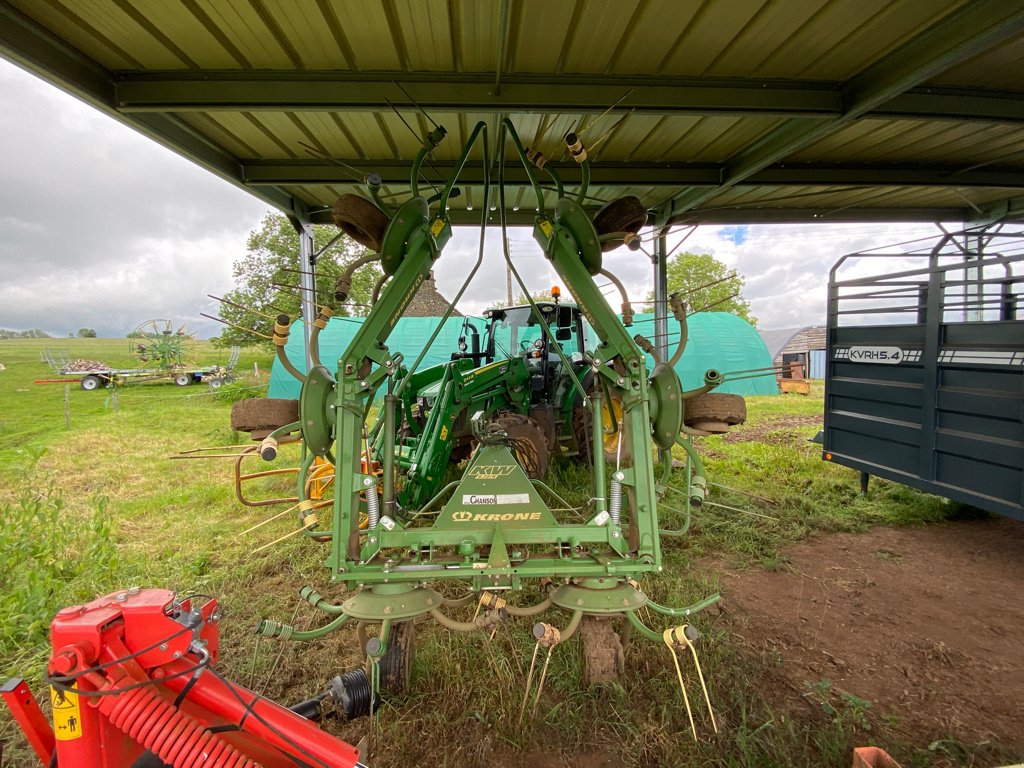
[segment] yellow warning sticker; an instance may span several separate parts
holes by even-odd
[[[446,425],[443,425],[441,431],[440,435],[440,439],[441,441],[445,441],[447,437],[448,433],[448,429]]]
[[[553,231],[553,227],[550,221],[546,219],[542,219],[538,224],[539,227],[546,237],[550,238]]]
[[[59,691],[51,686],[51,701],[55,735],[57,740],[72,740],[80,738],[83,734],[79,698],[78,694],[68,691]]]
[[[436,218],[431,225],[430,230],[433,236],[436,237],[443,231],[445,225],[445,221],[441,218]]]

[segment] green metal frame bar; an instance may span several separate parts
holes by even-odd
[[[805,82],[737,77],[719,78],[628,77],[598,78],[581,75],[549,75],[503,74],[500,92],[496,92],[493,79],[481,74],[396,73],[248,71],[158,71],[125,73],[114,84],[114,102],[123,113],[162,111],[389,111],[392,104],[406,104],[407,98],[395,83],[412,92],[418,105],[427,111],[512,112],[519,110],[545,114],[600,113],[607,109],[610,89],[630,90],[628,108],[650,115],[752,114],[794,116],[841,116],[840,82]],[[958,119],[1009,122],[1024,122],[1024,108],[1019,93],[946,87],[923,87],[894,96],[871,113],[881,116],[916,119]]]
[[[940,164],[837,164],[803,163],[797,165],[772,164],[738,181],[736,186],[813,186],[832,187],[873,185],[890,186],[947,186],[1022,189],[1024,184],[1021,178],[1024,166],[998,165],[966,170],[959,166]],[[610,161],[601,163],[600,186],[629,186],[670,187],[675,186],[718,187],[727,168],[726,164],[646,162],[619,163]],[[340,165],[310,161],[247,161],[243,167],[246,183],[252,187],[300,184],[352,184],[351,174]],[[384,184],[408,185],[408,163],[402,164],[392,159],[353,159],[339,161],[351,165],[368,167],[381,174]],[[459,180],[466,184],[483,184],[487,167],[479,161],[470,161],[465,166]],[[558,170],[562,183],[569,185],[581,184],[584,180],[584,168],[571,165]],[[523,168],[506,168],[506,184],[510,186],[527,186],[531,184]],[[458,167],[453,161],[432,162],[432,168],[447,177]]]

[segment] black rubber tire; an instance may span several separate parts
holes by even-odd
[[[386,653],[379,663],[381,691],[391,694],[402,695],[410,688],[411,672],[415,655],[415,626],[413,621],[405,621],[392,624]]]
[[[299,420],[299,409],[298,400],[270,398],[252,398],[239,401],[233,405],[231,415],[231,425],[234,430],[244,432],[250,432],[262,430],[273,430]]]
[[[375,252],[380,251],[384,235],[389,223],[388,216],[369,200],[357,194],[347,194],[337,198],[332,207],[332,219],[337,226],[356,242]]]
[[[710,432],[727,432],[729,427],[744,423],[746,419],[746,406],[743,397],[739,395],[710,392],[684,400],[684,425]]]
[[[91,375],[83,377],[80,383],[81,389],[88,391],[96,390],[102,386],[102,381],[99,376]]]
[[[536,466],[531,466],[532,462],[526,457],[522,457],[513,449],[513,453],[530,479],[542,479],[546,474],[550,459],[547,436],[536,421],[524,415],[513,413],[507,413],[499,416],[494,420],[508,435],[511,440],[525,440],[531,445],[536,457]]]
[[[582,672],[584,685],[589,686],[616,681],[623,672],[625,663],[625,654],[619,633],[615,629],[611,620],[594,616],[585,616],[580,626],[581,648],[583,657]]]
[[[192,376],[189,374],[183,374],[185,373],[176,375],[174,379],[174,383],[179,386],[189,386],[192,382]]]
[[[635,234],[646,224],[648,216],[646,208],[636,196],[627,196],[611,201],[604,206],[594,215],[594,225],[599,236],[617,232],[630,232]],[[613,240],[602,243],[602,251],[607,252],[615,249],[623,244],[623,240]]]

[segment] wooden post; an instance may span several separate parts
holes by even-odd
[[[66,384],[65,387],[64,407],[65,425],[66,430],[70,430],[70,384]]]

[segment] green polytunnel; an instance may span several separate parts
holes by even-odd
[[[729,373],[770,367],[772,363],[768,350],[757,331],[743,319],[729,313],[698,313],[688,319],[688,344],[676,368],[685,389],[702,386],[705,371],[714,368],[725,374],[727,381],[715,391],[744,395],[769,395],[778,393],[773,374],[728,382]],[[389,338],[390,349],[403,353],[406,367],[411,366],[423,349],[437,325],[439,318],[421,317],[402,317]],[[320,358],[324,365],[334,372],[338,360],[362,323],[362,318],[334,317],[319,335]],[[448,361],[462,333],[464,319],[453,317],[448,319],[421,363],[420,369]],[[300,385],[275,358],[270,379],[269,398],[299,398]],[[302,321],[298,320],[293,325],[284,351],[298,370],[306,371]],[[654,339],[654,314],[638,314],[629,331]],[[679,339],[678,323],[669,317],[668,347],[671,355]],[[483,321],[477,317],[475,324],[482,330]],[[648,367],[653,368],[653,361],[648,359]]]

